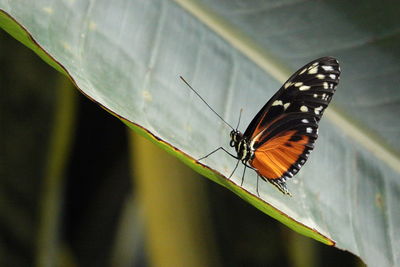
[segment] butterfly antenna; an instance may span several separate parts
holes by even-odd
[[[209,108],[212,111],[227,125],[233,130],[235,129],[228,123],[213,109],[201,96],[197,91],[193,89],[189,83],[181,76],[179,76],[184,83],[201,99]]]
[[[236,132],[238,128],[239,127],[242,113],[243,109],[242,107],[240,110],[240,112],[237,126],[236,127]]]

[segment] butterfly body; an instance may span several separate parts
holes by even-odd
[[[235,148],[238,160],[255,171],[264,180],[274,184],[283,194],[290,194],[286,186],[286,179],[291,178],[297,173],[307,160],[310,152],[314,147],[314,143],[318,136],[318,123],[324,111],[331,99],[339,80],[340,70],[337,60],[331,57],[325,57],[313,61],[304,66],[291,76],[278,91],[264,106],[253,119],[243,134],[237,130],[232,130],[230,135],[231,139],[230,146]]]
[[[254,150],[248,140],[243,135],[240,131],[234,130],[232,130],[230,134],[231,138],[230,146],[235,148],[237,154],[237,158],[243,162],[241,163],[246,163],[250,160],[254,158]]]

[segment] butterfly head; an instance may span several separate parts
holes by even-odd
[[[243,139],[243,135],[240,131],[236,130],[232,130],[230,133],[230,139],[231,137],[230,146],[233,147],[237,147],[238,143]]]
[[[230,134],[231,139],[230,144],[231,147],[234,147],[237,153],[237,157],[245,164],[254,157],[254,151],[251,147],[249,142],[247,138],[243,136],[243,135],[240,131],[236,130],[232,130]]]

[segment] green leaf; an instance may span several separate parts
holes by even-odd
[[[254,206],[302,234],[352,252],[371,265],[391,266],[400,264],[400,213],[398,207],[400,200],[400,150],[398,118],[400,114],[400,75],[400,25],[398,21],[399,5],[374,1],[354,2],[315,2],[293,1],[277,2],[239,1],[94,1],[12,1],[0,0],[0,7],[3,11],[0,22],[3,28],[47,60],[54,59],[50,64],[67,73],[83,93],[123,120],[128,125],[170,152],[199,172],[234,192]],[[246,173],[243,189],[240,185],[242,169],[237,170],[231,181],[227,179],[236,162],[228,154],[218,153],[197,164],[195,159],[203,156],[219,146],[229,147],[229,129],[178,79],[179,75],[184,76],[219,114],[232,125],[237,123],[239,111],[243,107],[241,131],[293,71],[314,58],[328,55],[338,57],[342,67],[342,79],[332,103],[320,125],[320,137],[308,163],[288,185],[294,196],[290,199],[276,191],[270,184],[260,184],[261,199],[255,193],[256,175],[250,172]]]

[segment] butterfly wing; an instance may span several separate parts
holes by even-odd
[[[244,137],[250,140],[250,145],[254,150],[254,158],[248,163],[255,168],[261,177],[275,185],[284,193],[289,194],[284,181],[297,173],[306,161],[317,137],[318,122],[331,99],[339,80],[340,70],[337,60],[331,57],[323,57],[307,64],[292,75],[288,80],[257,114],[244,133]]]

